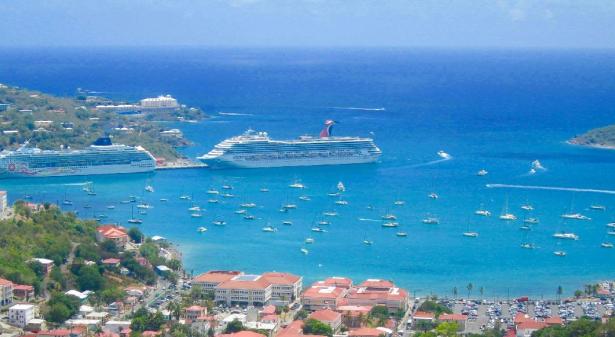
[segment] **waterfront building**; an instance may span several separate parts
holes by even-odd
[[[98,242],[102,242],[106,240],[110,240],[114,242],[119,249],[124,249],[129,240],[129,237],[125,228],[120,226],[114,225],[101,225],[96,228],[96,238]]]
[[[311,311],[329,308],[336,308],[340,303],[349,290],[341,287],[322,285],[318,285],[318,281],[302,294],[301,302],[305,309]]]
[[[231,280],[233,277],[244,274],[239,271],[229,271],[217,270],[213,270],[196,276],[192,281],[192,285],[198,287],[204,290],[213,292],[218,285],[226,281]]]
[[[351,279],[344,277],[334,276],[332,277],[327,278],[324,280],[318,281],[313,285],[326,286],[332,286],[346,289],[350,289],[352,287],[353,283]]]
[[[269,303],[272,296],[272,284],[260,275],[247,275],[244,274],[235,276],[229,280],[220,283],[215,289],[215,302],[229,306],[238,305],[246,305],[263,306]]]
[[[312,312],[308,317],[308,318],[314,319],[326,324],[329,325],[334,333],[338,331],[342,323],[342,315],[338,312],[328,309],[323,309]]]
[[[2,307],[10,304],[13,303],[13,286],[14,286],[12,282],[8,280],[0,278],[0,307]]]
[[[302,289],[302,284],[303,278],[289,273],[273,272],[268,272],[263,274],[262,275],[263,279],[271,284],[272,284],[272,301],[276,302],[276,304],[281,304],[286,305],[292,302],[299,297]]]
[[[392,282],[386,280],[376,279],[368,279],[357,286],[351,287],[347,295],[346,296],[347,304],[352,305],[360,305],[385,306],[391,312],[405,312],[408,307],[408,292],[405,290],[395,286]]]
[[[416,311],[413,315],[412,317],[413,327],[417,327],[417,324],[422,321],[431,322],[435,321],[435,314],[430,312],[418,311]]]
[[[177,100],[170,95],[161,95],[154,98],[147,98],[140,100],[140,107],[143,109],[177,109],[180,107]]]
[[[30,320],[37,318],[38,314],[38,306],[31,304],[17,304],[10,307],[8,311],[8,320],[10,324],[23,328],[27,325]]]

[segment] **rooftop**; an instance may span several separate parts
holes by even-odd
[[[325,322],[330,322],[335,321],[341,318],[341,314],[337,312],[333,311],[329,309],[324,309],[322,310],[318,310],[309,315],[309,319],[310,318]]]
[[[193,280],[193,282],[203,282],[220,283],[229,280],[238,275],[243,273],[239,271],[230,271],[216,270],[212,270],[197,276]]]

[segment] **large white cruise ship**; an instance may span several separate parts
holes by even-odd
[[[227,139],[218,144],[208,153],[198,158],[212,168],[224,168],[228,167],[245,168],[260,168],[294,166],[308,166],[371,163],[377,160],[381,153],[380,149],[376,146],[371,138],[349,137],[331,137],[332,126],[336,123],[331,120],[326,120],[324,129],[320,132],[320,137],[303,136],[293,140],[272,140],[266,132],[256,132],[250,129],[242,135]]]
[[[111,174],[147,172],[155,170],[155,159],[149,152],[140,146],[113,145],[108,137],[102,137],[86,149],[80,150],[66,150],[54,151],[27,147],[27,143],[16,151],[0,151],[0,178],[38,177]]]

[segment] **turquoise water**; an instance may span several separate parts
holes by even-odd
[[[330,275],[350,276],[357,281],[369,277],[388,278],[418,294],[434,293],[449,294],[454,285],[463,290],[468,282],[485,289],[485,296],[526,295],[554,296],[558,284],[569,294],[586,283],[614,277],[615,249],[602,249],[599,243],[608,240],[606,223],[615,220],[615,194],[526,189],[486,188],[488,183],[615,190],[615,152],[569,146],[563,141],[587,129],[615,122],[615,58],[612,52],[554,51],[336,50],[185,50],[167,51],[152,49],[118,50],[10,50],[0,53],[0,81],[69,96],[79,87],[97,91],[116,99],[133,99],[170,92],[184,103],[203,107],[213,118],[198,124],[176,124],[195,145],[181,150],[193,158],[209,150],[215,143],[250,128],[267,131],[277,139],[317,133],[324,119],[331,118],[340,122],[334,134],[372,136],[384,153],[380,162],[374,165],[225,171],[193,170],[162,171],[147,175],[84,177],[0,181],[13,201],[29,193],[35,201],[74,200],[74,206],[65,208],[86,217],[106,213],[108,222],[127,223],[132,207],[118,202],[134,194],[153,204],[140,227],[149,235],[163,235],[181,246],[186,266],[196,273],[211,269],[238,269],[256,273],[269,270],[288,271],[303,275],[308,282]],[[530,215],[541,220],[530,232],[520,230],[521,221],[504,222],[497,219],[508,200],[509,210],[522,219],[521,205],[529,201],[536,209]],[[339,213],[325,233],[310,232],[323,211],[334,209]],[[206,190],[232,184],[235,199],[218,197],[219,204],[209,204]],[[333,192],[338,181],[345,183],[347,206],[338,206],[326,193]],[[240,203],[255,202],[255,221],[247,221],[234,213]],[[202,218],[190,218],[190,202],[178,199],[181,194],[193,195],[195,202],[206,209]],[[401,225],[398,229],[382,228],[378,219],[387,211],[396,214]],[[579,241],[558,241],[551,236],[559,230],[571,231],[581,236]],[[592,221],[561,220],[560,214],[573,211],[592,217]],[[528,176],[531,161],[539,159],[548,170]],[[92,182],[97,195],[88,197],[82,189],[83,182]],[[488,219],[472,213],[482,205],[494,214]],[[420,221],[427,216],[439,217],[440,225],[426,225]],[[440,161],[436,152],[443,149],[454,157],[449,161]],[[280,214],[280,205],[293,202],[299,208]],[[309,187],[301,191],[287,187],[297,179]],[[533,250],[520,249],[521,242],[531,241],[541,248]],[[465,238],[461,234],[469,229],[481,233],[477,239]],[[607,211],[588,210],[590,204],[605,204]],[[279,228],[274,234],[261,231],[268,223]],[[215,218],[228,222],[224,227],[210,225]],[[553,256],[553,250],[566,250],[567,257]],[[409,233],[407,239],[394,236],[399,229]],[[475,173],[483,167],[490,173],[482,178]],[[307,236],[317,240],[312,246],[302,243]],[[154,193],[143,192],[147,183],[156,188]],[[195,231],[200,225],[209,228],[203,235]],[[405,206],[392,205],[396,199],[405,199]],[[441,198],[433,200],[426,195],[436,191]],[[311,196],[309,203],[297,199],[303,194]],[[282,220],[293,220],[293,226],[281,225]],[[373,246],[363,245],[362,240],[373,240]],[[303,246],[310,250],[307,256],[299,251]],[[258,192],[266,186],[270,193]]]

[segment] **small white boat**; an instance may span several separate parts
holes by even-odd
[[[303,189],[306,187],[304,184],[297,182],[294,183],[289,185],[290,188]]]
[[[241,206],[239,207],[246,208],[252,208],[256,207],[256,204],[254,203],[243,203],[239,205]]]
[[[545,170],[547,169],[543,166],[542,165],[539,160],[534,160],[531,164],[531,168],[537,171],[538,170]]]
[[[214,189],[210,189],[209,191],[208,189],[206,193],[209,194],[214,195],[218,195],[220,192],[219,191]]]
[[[395,222],[386,222],[382,224],[382,227],[391,228],[398,227],[399,225],[399,223]]]
[[[312,238],[306,238],[305,241],[306,244],[312,244],[316,241]]]
[[[340,193],[341,192],[345,192],[345,188],[344,184],[340,181],[339,183],[338,181],[337,188]]]
[[[528,249],[534,249],[537,247],[532,243],[522,243],[521,246],[521,248]]]
[[[448,159],[452,158],[452,156],[444,151],[443,150],[439,150],[437,153],[437,155],[444,159]]]
[[[564,251],[554,251],[554,255],[564,257],[562,256],[566,256],[566,252]]]
[[[234,188],[230,185],[224,185],[223,184],[222,189],[228,190],[232,190]]]
[[[553,234],[553,237],[559,239],[579,240],[579,236],[573,233],[559,232],[561,233],[557,233]]]
[[[323,221],[319,221],[318,224],[320,226],[326,225],[330,225],[330,222],[329,221],[321,220]]]
[[[298,199],[304,201],[309,201],[311,200],[309,196],[299,196]]]
[[[394,205],[399,206],[405,205],[405,201],[401,200],[396,200],[395,202],[394,200]]]
[[[479,236],[479,233],[475,232],[463,232],[463,236],[467,237],[471,237],[474,238]]]
[[[166,202],[169,200],[166,198],[160,198],[159,201],[162,202]]]
[[[122,204],[128,204],[132,201],[128,200],[123,200],[119,202]]]
[[[64,205],[73,205],[73,202],[69,200],[65,200],[61,203]]]
[[[300,250],[302,254],[303,253],[305,255],[309,254],[309,250],[305,248],[301,248]]]
[[[366,245],[370,246],[373,245],[373,241],[369,240],[363,240],[363,244]]]
[[[236,197],[232,194],[230,193],[225,193],[221,195],[223,196],[221,197],[227,198],[231,198]]]
[[[261,188],[259,191],[263,193],[266,193],[270,191],[268,188]]]
[[[348,201],[344,200],[339,200],[335,201],[335,204],[340,205],[348,205],[349,203]]]
[[[201,211],[201,210],[200,206],[192,206],[194,207],[190,207],[188,210],[193,212],[197,212]]]
[[[311,230],[313,232],[325,232],[325,230],[319,227],[312,227]]]
[[[198,232],[202,233],[207,231],[207,228],[203,227],[198,227],[197,232]]]
[[[527,218],[526,220],[525,218],[523,222],[529,224],[538,224],[539,222],[540,221],[536,218]]]
[[[154,207],[146,203],[141,203],[136,206],[136,207],[140,209],[150,209]]]
[[[218,203],[220,202],[216,199],[208,199],[208,201],[206,202],[214,204],[216,203]]]
[[[222,226],[226,225],[226,222],[222,220],[214,220],[216,221],[212,221],[212,224],[216,226]]]
[[[196,218],[201,218],[202,216],[202,214],[200,213],[193,213],[192,212],[191,217]]]
[[[607,223],[607,224],[606,226],[611,228],[615,228],[615,222],[610,222],[612,223]]]
[[[427,196],[432,199],[437,199],[439,198],[438,194],[434,193],[431,193]]]
[[[116,206],[114,205],[108,205],[106,208],[111,210],[116,208]]]
[[[398,218],[395,215],[391,214],[386,214],[381,217],[384,220],[395,220]]]
[[[479,176],[486,176],[488,173],[488,171],[484,169],[482,169],[478,171],[477,174]]]
[[[527,211],[531,211],[534,210],[533,206],[529,204],[525,204],[520,207],[520,208]]]
[[[604,248],[612,248],[615,246],[612,243],[608,242],[603,242],[602,244],[601,242],[601,247]]]
[[[527,231],[531,230],[531,227],[529,225],[523,225],[518,229]]]
[[[615,231],[608,231],[607,234],[613,236],[615,236]]]
[[[182,195],[178,198],[181,200],[191,200],[191,197],[187,195]]]
[[[517,219],[517,217],[513,214],[509,213],[505,213],[501,215],[500,214],[499,219],[502,220],[509,221],[513,221]]]
[[[327,211],[323,212],[323,215],[328,216],[337,216],[338,214],[337,212],[333,211]]]
[[[476,215],[485,216],[491,216],[491,212],[487,210],[481,209],[477,210],[475,212]]]
[[[429,217],[424,219],[421,221],[425,224],[439,224],[439,218]]]
[[[590,220],[592,219],[588,217],[579,213],[565,213],[567,214],[562,214],[561,217],[566,219],[583,220]]]
[[[283,226],[284,225],[287,225],[288,226],[293,224],[293,222],[289,220],[284,220],[286,221],[282,221]]]
[[[255,216],[251,215],[245,215],[243,218],[246,220],[254,220],[256,219]]]
[[[145,191],[153,193],[154,191],[154,187],[150,185],[146,185],[148,186],[145,186]]]
[[[134,218],[132,218],[126,221],[131,224],[140,224],[144,222],[140,219]]]
[[[341,194],[337,192],[333,192],[332,193],[328,193],[326,194],[330,197],[337,197]]]
[[[398,237],[406,237],[409,235],[405,232],[397,232],[396,235]]]
[[[233,213],[238,214],[243,214],[247,213],[247,210],[245,209],[239,209],[241,210],[237,210]]]
[[[272,226],[266,226],[262,228],[262,231],[265,232],[276,232],[277,230],[278,229]]]
[[[606,206],[602,205],[590,205],[590,209],[594,210],[598,210],[602,211],[606,210]]]
[[[283,208],[286,209],[296,209],[297,207],[297,205],[295,204],[287,204],[283,205]]]

